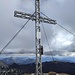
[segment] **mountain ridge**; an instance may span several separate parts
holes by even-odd
[[[19,64],[23,65],[21,64],[28,64],[35,63],[36,62],[36,58],[34,57],[8,57],[10,58],[5,58],[1,60],[7,64],[13,64],[14,63]],[[54,58],[54,62],[55,61],[59,61],[66,62],[75,63],[75,57],[62,57],[56,56],[54,57],[54,55],[52,60],[52,57],[48,56],[44,56],[43,58],[42,56],[42,62],[46,62],[53,61]]]

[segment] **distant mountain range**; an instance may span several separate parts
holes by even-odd
[[[14,63],[22,65],[20,64],[28,64],[35,63],[35,60],[30,58],[21,58],[17,57],[15,58],[9,57],[11,58],[6,58],[2,59],[3,63],[4,61],[5,63],[10,65]]]
[[[1,60],[7,64],[11,64],[15,63],[20,65],[25,64],[31,64],[36,62],[36,60],[34,56],[32,57],[9,57],[1,59]],[[53,59],[52,58],[52,56],[43,56],[42,58],[42,62],[45,62],[54,61],[52,60],[56,61],[66,62],[75,63],[75,57],[62,56],[53,56]]]
[[[43,69],[43,73],[47,73],[51,71],[53,71],[59,73],[67,73],[73,75],[75,75],[75,57],[69,57],[65,56],[67,57],[63,56],[53,56],[54,61],[53,61],[51,56],[43,56],[42,59],[43,64],[42,65]],[[7,57],[0,60],[0,65],[3,66],[8,66],[9,64],[9,68],[21,70],[25,73],[35,73],[35,68],[36,64],[35,66],[35,60],[36,60],[34,56],[32,57],[8,57],[7,59]]]

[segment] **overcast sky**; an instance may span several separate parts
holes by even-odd
[[[33,14],[35,10],[35,0],[0,0],[0,49],[2,49],[7,43],[15,34],[23,25],[27,20],[26,19],[22,19],[16,18],[14,16],[14,12],[15,10]],[[75,34],[75,0],[40,0],[41,2],[41,12],[42,12],[48,16],[49,17],[56,20],[58,24],[62,25],[64,27]],[[71,34],[66,31],[57,25],[45,24],[43,23],[49,43],[51,50],[52,51],[59,51],[59,53],[63,51],[69,52],[72,51],[72,52],[75,51],[75,37]],[[35,22],[31,21],[29,21],[29,22],[26,26],[19,34],[11,43],[4,51],[13,52],[11,51],[16,52],[16,51],[20,52],[20,50],[28,52],[35,52]],[[46,52],[46,54],[50,52],[47,42],[42,26],[42,22],[41,24],[41,29],[42,39],[42,43],[44,47],[44,52]]]

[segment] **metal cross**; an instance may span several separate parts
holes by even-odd
[[[42,60],[43,50],[43,46],[41,44],[41,35],[40,22],[52,24],[57,24],[56,21],[57,20],[53,20],[45,17],[41,17],[40,14],[40,0],[35,0],[35,14],[31,15],[33,14],[23,13],[25,12],[16,11],[14,12],[14,16],[20,18],[27,19],[31,19],[29,20],[35,21],[35,40],[36,54],[36,75],[42,75]]]

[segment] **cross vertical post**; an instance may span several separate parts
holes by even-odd
[[[42,56],[40,52],[41,40],[41,35],[40,22],[40,0],[35,0],[35,20],[36,18],[35,23],[35,37],[36,41],[35,39],[36,51],[36,75],[42,75]]]

